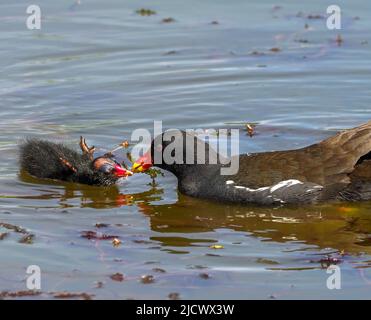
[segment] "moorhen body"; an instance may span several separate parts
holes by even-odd
[[[152,165],[162,168],[171,172],[178,178],[178,185],[180,192],[190,196],[227,202],[244,203],[251,203],[267,205],[286,203],[312,203],[333,200],[354,201],[371,200],[371,121],[356,128],[343,131],[321,142],[300,149],[294,150],[248,154],[238,156],[239,164],[239,171],[233,175],[221,175],[220,170],[223,166],[221,161],[215,164],[208,163],[208,156],[204,164],[186,164],[187,145],[185,141],[189,138],[189,134],[182,131],[177,131],[170,135],[179,136],[171,141],[165,141],[164,137],[165,133],[153,140],[150,151],[134,163],[132,170],[139,172],[147,170]],[[164,158],[164,150],[175,141],[182,141],[183,153],[181,161],[173,164],[167,164]],[[205,148],[206,154],[215,156],[216,152],[205,142],[193,135],[194,145],[192,152],[195,156],[198,148]],[[162,163],[154,163],[155,152],[161,152]]]
[[[83,136],[80,139],[81,154],[60,143],[55,143],[48,141],[36,139],[27,139],[20,147],[20,164],[21,168],[33,176],[40,178],[52,179],[78,183],[93,185],[109,186],[115,184],[119,179],[133,174],[116,161],[110,152],[100,157],[94,159],[93,155],[96,148],[88,147]]]

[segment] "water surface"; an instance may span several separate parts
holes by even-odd
[[[42,29],[30,31],[25,26],[27,1],[3,0],[0,6],[0,66],[2,75],[0,81],[0,222],[22,226],[26,234],[1,227],[0,233],[8,233],[0,243],[1,264],[0,291],[26,290],[26,266],[39,265],[42,271],[42,295],[28,298],[51,298],[60,291],[89,293],[93,298],[138,299],[167,299],[170,293],[178,293],[182,299],[301,298],[371,298],[371,214],[371,203],[353,204],[329,204],[307,207],[264,208],[217,204],[177,194],[176,179],[168,172],[152,187],[147,176],[135,175],[120,187],[107,189],[37,180],[20,173],[17,161],[17,145],[23,137],[34,136],[61,141],[77,147],[78,137],[83,135],[102,152],[126,138],[137,128],[151,129],[155,120],[162,120],[165,128],[243,128],[244,122],[257,122],[256,135],[251,139],[241,129],[240,144],[241,153],[302,147],[327,137],[341,129],[355,126],[371,119],[370,95],[371,91],[370,4],[363,1],[337,1],[343,11],[343,28],[340,32],[327,30],[324,19],[307,19],[308,14],[325,14],[327,4],[319,0],[303,3],[292,1],[174,1],[166,0],[146,2],[113,0],[101,1],[38,1],[43,13]],[[336,262],[342,270],[342,290],[327,290],[326,266]],[[123,242],[115,248],[109,240],[86,239],[86,230],[116,236]],[[147,6],[158,14],[148,17],[139,16],[134,11]],[[142,283],[142,275],[154,275],[154,283]],[[29,234],[35,235],[30,244],[18,241]],[[122,282],[110,279],[116,272],[125,275]],[[174,23],[161,23],[162,18],[175,18]],[[338,34],[343,38],[341,45],[335,42]]]

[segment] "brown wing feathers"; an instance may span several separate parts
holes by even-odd
[[[320,143],[323,155],[324,163],[323,161],[324,167],[325,185],[329,185],[337,183],[349,183],[350,181],[349,175],[354,171],[356,165],[360,158],[371,152],[371,121],[360,127],[344,131],[335,136],[328,139]]]
[[[319,143],[297,150],[261,153],[242,156],[240,158],[240,170],[238,174],[231,179],[243,185],[256,188],[272,185],[281,181],[291,179],[297,179],[304,182],[311,182],[325,186],[332,186],[336,185],[343,186],[350,183],[349,175],[354,171],[356,165],[360,158],[371,151],[371,121],[360,127],[344,131]],[[363,171],[368,169],[363,168]]]

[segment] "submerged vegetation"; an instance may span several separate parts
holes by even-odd
[[[144,16],[149,16],[156,15],[157,13],[156,11],[149,9],[142,8],[137,10],[136,9],[136,13],[139,15]]]
[[[162,19],[162,23],[172,23],[176,21],[174,18],[170,17]]]

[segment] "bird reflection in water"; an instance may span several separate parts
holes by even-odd
[[[117,186],[106,188],[50,181],[41,181],[45,184],[64,187],[64,192],[47,190],[48,192],[40,195],[18,197],[28,199],[58,199],[62,207],[69,208],[68,200],[80,198],[80,206],[85,208],[106,209],[133,206],[137,207],[138,211],[148,217],[151,230],[163,234],[152,239],[158,241],[163,245],[189,246],[194,242],[209,242],[211,238],[203,239],[187,239],[186,234],[197,233],[205,233],[224,228],[240,232],[245,232],[247,236],[252,236],[260,239],[265,242],[270,241],[281,243],[293,241],[307,245],[314,245],[320,248],[332,248],[339,251],[358,254],[362,252],[371,253],[371,218],[369,214],[371,207],[371,203],[338,203],[307,206],[257,207],[242,205],[227,205],[189,197],[179,194],[178,200],[174,203],[160,204],[165,195],[163,189],[155,185],[147,191],[133,194],[123,194]],[[28,183],[40,183],[40,181],[22,172],[20,176],[21,181]],[[180,234],[180,238],[174,237],[174,233]]]
[[[47,190],[47,193],[33,196],[22,196],[18,198],[27,199],[59,199],[60,207],[69,207],[68,200],[79,198],[81,199],[80,206],[82,208],[107,209],[135,205],[141,210],[145,210],[147,204],[153,201],[158,201],[162,199],[163,190],[159,189],[154,186],[149,190],[144,192],[132,194],[125,194],[121,192],[119,187],[115,185],[107,187],[83,185],[83,184],[68,183],[64,182],[45,179],[39,179],[29,175],[27,172],[21,171],[19,176],[20,180],[26,183],[50,185],[55,186],[64,187],[64,191],[62,194],[57,190],[53,189]]]

